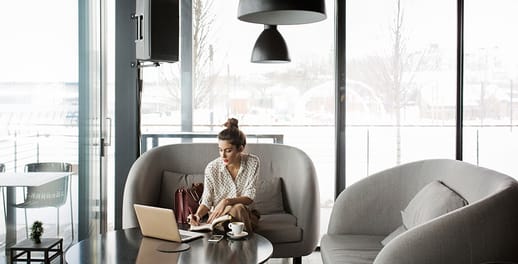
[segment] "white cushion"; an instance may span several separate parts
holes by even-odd
[[[440,181],[433,181],[420,190],[409,203],[407,207],[401,212],[403,224],[406,229],[409,229],[442,215],[466,205],[467,203],[463,198]]]

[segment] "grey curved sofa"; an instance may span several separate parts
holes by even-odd
[[[294,257],[295,261],[300,261],[301,257],[310,254],[316,247],[319,237],[319,191],[317,179],[313,163],[307,155],[299,149],[285,144],[247,144],[245,152],[256,154],[260,159],[260,171],[259,180],[262,184],[257,191],[256,202],[262,204],[263,211],[256,232],[268,238],[272,243],[274,248],[273,257],[278,258]],[[172,208],[174,209],[173,194],[178,187],[185,184],[180,176],[186,174],[192,175],[190,181],[203,181],[204,170],[209,161],[213,160],[219,155],[217,144],[213,143],[189,143],[185,144],[174,144],[158,147],[146,152],[135,161],[128,175],[123,194],[123,218],[122,223],[123,229],[138,226],[132,204],[137,203]]]
[[[321,240],[321,256],[324,263],[338,263],[419,264],[428,263],[432,264],[487,263],[511,263],[518,262],[518,184],[514,179],[498,172],[460,161],[439,159],[414,162],[398,166],[372,175],[352,185],[340,194],[335,203],[331,215],[327,234]],[[400,211],[404,209],[412,198],[426,185],[435,180],[440,180],[463,197],[469,204],[409,229],[383,246],[380,242],[390,233],[403,224]]]

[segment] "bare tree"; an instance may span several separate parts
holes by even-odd
[[[192,18],[193,32],[192,52],[193,74],[192,78],[193,80],[193,109],[205,107],[209,102],[210,95],[212,88],[213,80],[217,75],[212,68],[214,49],[210,43],[209,36],[214,18],[214,14],[210,12],[213,4],[213,0],[192,0],[192,10],[193,14]],[[181,97],[179,82],[180,77],[177,75],[179,63],[169,65],[164,65],[164,67],[168,67],[167,70],[160,71],[160,80],[165,83],[168,88],[168,95],[174,101],[179,101]]]
[[[216,77],[212,64],[213,62],[214,48],[208,39],[214,20],[214,14],[209,11],[212,10],[213,0],[193,0],[193,63],[194,67],[193,72],[193,92],[194,100],[193,105],[195,109],[206,106],[213,97],[211,94],[213,84]]]
[[[348,67],[353,76],[362,80],[378,90],[379,96],[384,103],[385,109],[395,118],[396,134],[396,160],[397,164],[401,164],[401,117],[402,111],[415,96],[416,92],[414,85],[414,79],[417,72],[423,69],[426,65],[425,61],[429,53],[428,49],[412,52],[407,49],[406,40],[404,37],[404,11],[401,7],[401,0],[397,0],[396,10],[394,19],[390,29],[392,39],[390,48],[388,54],[370,56],[360,61],[356,61],[352,63]]]

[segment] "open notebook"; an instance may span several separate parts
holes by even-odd
[[[137,204],[134,204],[134,207],[141,231],[144,236],[162,239],[165,240],[177,242],[186,242],[203,236],[203,234],[179,229],[175,218],[174,211],[170,209],[150,206]]]

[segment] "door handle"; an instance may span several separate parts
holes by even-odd
[[[133,14],[131,18],[137,20],[137,36],[135,40],[135,42],[137,42],[143,40],[143,32],[142,27],[144,15],[142,14],[138,14],[140,15]]]

